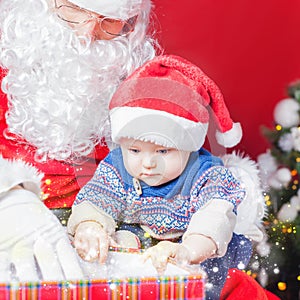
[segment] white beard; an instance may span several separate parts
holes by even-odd
[[[0,64],[9,71],[2,83],[2,89],[8,96],[9,109],[6,117],[8,128],[6,134],[7,138],[16,139],[20,137],[37,148],[35,156],[37,160],[44,161],[48,158],[67,161],[79,160],[91,152],[103,136],[108,136],[107,126],[109,101],[118,84],[134,69],[145,61],[154,56],[154,50],[149,39],[138,43],[136,39],[144,39],[144,28],[135,28],[135,39],[117,38],[110,41],[98,41],[90,44],[88,39],[78,37],[66,26],[62,26],[55,14],[49,14],[46,0],[25,1],[21,0],[1,0],[0,7],[4,20],[0,20],[0,30],[2,34],[0,44]]]

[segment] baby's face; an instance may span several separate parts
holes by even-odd
[[[182,173],[185,168],[189,158],[190,152],[178,150],[174,148],[167,148],[150,142],[146,142],[132,139],[123,138],[120,143],[125,167],[128,173],[132,176],[144,182],[150,186],[157,186],[168,182],[178,177]]]

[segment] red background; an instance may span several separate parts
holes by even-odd
[[[242,124],[244,134],[241,142],[236,148],[248,154],[254,158],[268,148],[268,143],[261,133],[261,125],[274,126],[273,110],[277,102],[287,96],[286,91],[287,86],[290,82],[300,78],[300,0],[187,0],[183,1],[175,0],[153,0],[157,20],[160,25],[157,31],[160,42],[164,49],[166,54],[176,54],[184,57],[201,67],[218,85],[223,93],[232,118]]]

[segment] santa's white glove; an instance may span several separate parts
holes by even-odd
[[[9,281],[15,279],[21,281],[50,280],[57,280],[83,278],[83,275],[75,251],[71,245],[65,230],[56,217],[38,198],[34,193],[23,189],[11,190],[0,196],[0,218],[1,222],[0,231],[0,282]]]

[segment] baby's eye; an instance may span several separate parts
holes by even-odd
[[[133,148],[129,148],[129,152],[134,153],[132,154],[136,154],[140,152],[140,150]]]
[[[159,149],[158,148],[157,153],[162,154],[167,154],[169,151],[169,149]]]

